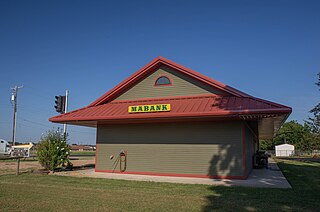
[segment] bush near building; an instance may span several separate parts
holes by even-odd
[[[57,168],[60,166],[71,165],[71,163],[69,160],[70,148],[65,139],[64,138],[63,134],[59,130],[55,131],[56,130],[51,130],[44,136],[39,141],[37,154],[39,163],[46,169],[52,172]]]

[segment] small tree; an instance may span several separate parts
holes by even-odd
[[[274,150],[275,145],[283,144],[284,142],[285,141],[290,144],[294,145],[297,150],[308,151],[316,148],[316,146],[320,146],[316,143],[317,139],[316,140],[317,136],[314,134],[312,134],[310,129],[306,124],[304,125],[299,124],[297,121],[291,121],[286,123],[282,126],[274,137],[273,139],[267,140],[261,140],[260,143],[260,149],[265,150]]]
[[[305,127],[297,122],[297,121],[294,120],[292,121],[284,123],[277,133],[273,140],[276,145],[284,143],[284,140],[286,140],[286,142],[290,144],[295,145],[296,148],[301,150],[302,145],[301,145],[304,141],[304,139],[305,135],[309,133]]]
[[[50,130],[52,131],[48,131],[47,135],[41,137],[40,141],[39,141],[37,153],[39,163],[46,169],[52,172],[58,167],[60,166],[64,166],[66,164],[70,165],[71,164],[69,160],[70,147],[69,146],[64,138],[63,133],[62,134],[60,130],[54,131],[56,130]]]

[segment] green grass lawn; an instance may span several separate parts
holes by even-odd
[[[277,189],[232,187],[197,185],[192,185],[146,182],[127,181],[103,179],[79,178],[46,175],[24,174],[19,176],[11,175],[6,175],[0,176],[0,211],[65,211],[69,210],[74,211],[183,211],[301,211],[319,211],[320,207],[320,184],[319,180],[320,172],[320,163],[314,162],[302,162],[279,160],[279,165],[293,187],[292,189]]]

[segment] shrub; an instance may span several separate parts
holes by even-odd
[[[52,172],[58,167],[61,166],[65,166],[67,163],[69,167],[71,163],[70,163],[69,159],[70,148],[69,146],[64,138],[63,133],[62,134],[60,130],[54,131],[56,130],[50,130],[52,131],[48,131],[47,135],[41,137],[40,142],[39,140],[37,154],[39,163],[46,169]]]

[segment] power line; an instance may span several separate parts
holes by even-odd
[[[32,121],[24,119],[23,120],[23,121],[28,122],[33,124],[40,125],[45,127],[49,127],[49,128],[53,126],[46,125],[41,123],[39,123]]]
[[[28,125],[20,123],[18,123],[19,128],[20,126],[32,128],[34,129],[36,127]],[[39,128],[44,129],[48,129],[46,127],[40,126],[36,126]]]
[[[53,126],[46,125],[38,122],[31,121],[26,119],[22,119],[22,121],[31,123],[32,124],[33,124],[49,128],[52,128]],[[87,134],[91,134],[94,132],[88,132],[73,130],[67,130],[70,132],[83,133]]]
[[[48,93],[42,92],[38,92],[40,91],[44,91],[41,89],[35,88],[31,86],[29,86],[29,85],[24,88],[29,89],[33,91],[34,91],[33,94],[33,95],[43,98],[47,99],[48,97]],[[31,93],[32,95],[32,92]]]
[[[38,112],[40,110],[44,111],[42,112],[46,111],[47,113],[51,112],[48,110],[44,110],[44,108],[42,107],[37,107],[26,105],[18,105],[18,109],[26,109],[30,111]]]

